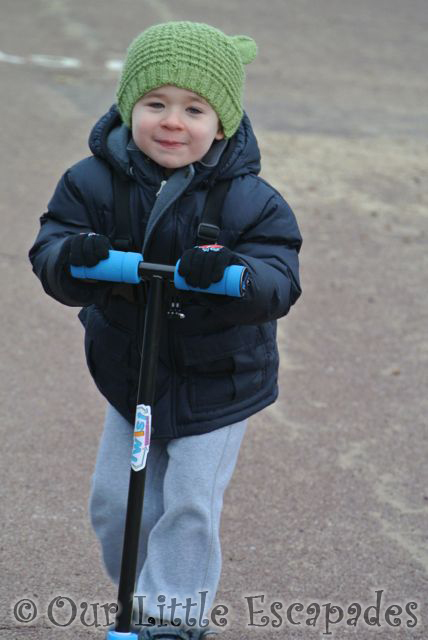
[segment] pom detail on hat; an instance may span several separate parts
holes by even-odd
[[[231,38],[233,43],[237,48],[239,52],[241,59],[244,64],[248,64],[256,58],[257,54],[257,45],[255,41],[251,38],[246,36],[238,35]]]

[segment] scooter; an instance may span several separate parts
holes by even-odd
[[[144,262],[142,254],[110,250],[108,259],[100,261],[95,267],[71,267],[71,274],[77,278],[134,284],[148,283],[148,299],[146,307],[142,349],[137,398],[127,509],[118,594],[118,606],[114,629],[107,632],[106,640],[138,640],[138,634],[131,630],[139,539],[143,508],[146,463],[150,445],[150,437],[153,426],[151,408],[154,403],[156,375],[162,324],[161,320],[165,296],[172,284],[176,289],[241,297],[246,289],[248,278],[247,269],[240,265],[231,265],[225,271],[223,278],[206,289],[190,287],[178,272],[179,262],[174,266]],[[179,318],[180,312],[175,309],[175,313]]]

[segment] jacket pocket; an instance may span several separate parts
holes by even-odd
[[[189,401],[193,411],[203,411],[250,398],[262,389],[265,379],[267,356],[263,336],[258,326],[244,325],[233,327],[214,334],[187,336],[180,336],[182,374],[187,377],[189,386]]]
[[[136,385],[136,372],[131,357],[133,345],[131,334],[114,326],[109,323],[100,309],[96,307],[90,307],[83,310],[79,316],[86,329],[85,336],[85,349],[87,364],[91,374],[100,392],[113,404],[120,407],[125,411],[132,411],[131,394]]]

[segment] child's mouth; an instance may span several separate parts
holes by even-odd
[[[172,148],[170,149],[178,148],[184,145],[184,143],[176,141],[170,140],[157,140],[157,143],[161,145],[162,147],[167,148]]]

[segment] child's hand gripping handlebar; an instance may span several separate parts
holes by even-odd
[[[247,269],[240,265],[231,265],[225,269],[223,278],[204,289],[189,286],[185,280],[178,272],[179,260],[175,266],[149,263],[144,262],[142,254],[131,252],[123,252],[110,250],[108,258],[101,261],[94,267],[82,267],[70,266],[72,276],[76,278],[136,284],[146,277],[155,274],[164,276],[173,281],[176,288],[182,290],[188,290],[239,297],[243,296],[246,286],[246,279]]]

